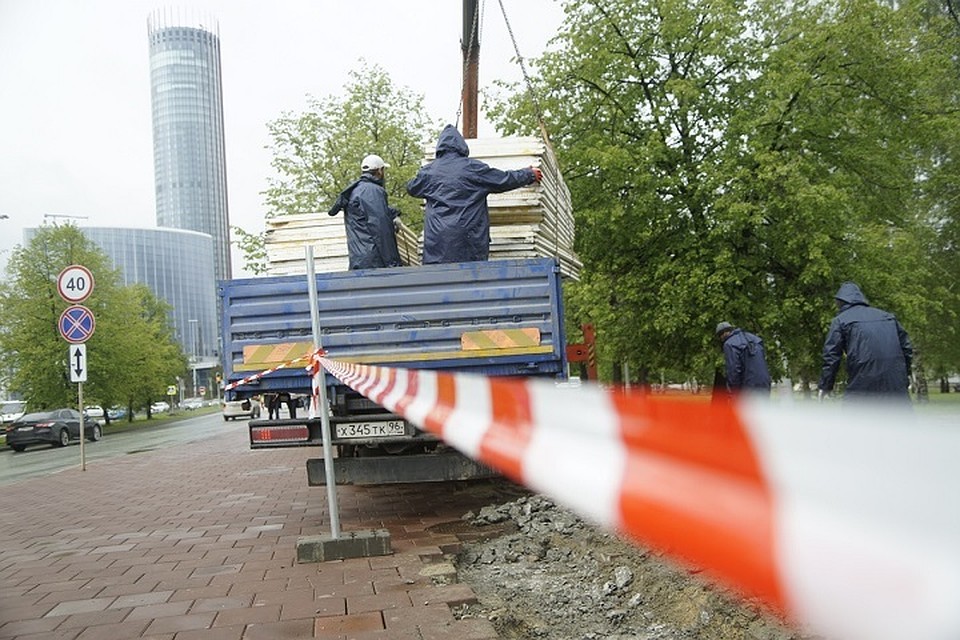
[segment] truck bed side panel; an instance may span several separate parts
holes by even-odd
[[[559,275],[553,259],[530,259],[436,265],[316,274],[323,346],[331,357],[394,366],[475,371],[490,375],[559,375],[563,370],[565,356]],[[224,341],[223,350],[225,381],[230,383],[277,364],[269,359],[304,352],[313,341],[306,276],[279,276],[226,281],[221,284]],[[273,390],[309,392],[310,384],[303,363],[270,374],[255,384],[237,388],[239,396]],[[501,342],[494,348],[464,347],[476,332]],[[519,335],[516,345],[508,341]]]

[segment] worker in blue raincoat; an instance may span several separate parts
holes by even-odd
[[[848,398],[878,396],[909,400],[909,379],[912,367],[913,347],[907,333],[893,314],[871,306],[856,283],[844,282],[835,296],[839,313],[833,318],[824,344],[822,372],[818,386],[820,397],[832,392],[842,358],[846,356],[847,383],[844,396]]]
[[[765,352],[762,339],[755,335],[734,326],[727,322],[722,322],[717,325],[715,333],[722,346],[725,362],[727,390],[732,393],[744,391],[765,393],[769,394],[771,386],[771,379],[765,359]]]
[[[361,163],[362,176],[340,193],[328,214],[334,217],[339,211],[344,210],[349,264],[350,270],[401,266],[396,240],[395,229],[399,219],[399,211],[388,206],[387,195],[384,185],[384,169],[388,166],[379,155],[367,155]]]
[[[447,125],[440,134],[436,149],[436,159],[422,168],[406,185],[407,191],[412,196],[425,199],[423,264],[428,264],[487,260],[489,256],[490,226],[486,197],[490,193],[500,193],[538,182],[543,178],[540,170],[533,167],[508,171],[493,168],[479,160],[470,158],[468,145],[458,130],[452,125]]]

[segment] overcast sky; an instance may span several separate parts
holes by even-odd
[[[79,226],[154,227],[155,219],[147,16],[156,9],[177,6],[184,15],[215,18],[220,34],[230,217],[231,223],[254,233],[263,230],[263,190],[272,171],[265,123],[288,111],[303,111],[308,93],[319,98],[338,93],[361,58],[384,67],[395,83],[423,95],[430,117],[453,122],[459,105],[460,75],[461,0],[193,0],[173,5],[151,0],[0,0],[0,216],[0,265],[5,264],[10,249],[22,242],[22,228],[43,225],[45,214],[85,217],[71,220]],[[524,58],[538,57],[563,20],[558,0],[502,0]],[[497,0],[481,0],[485,7],[481,39],[480,87],[489,89],[495,79],[522,79]],[[495,134],[481,112],[480,137]],[[234,273],[242,267],[234,257]]]

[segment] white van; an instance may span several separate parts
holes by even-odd
[[[23,416],[25,412],[26,404],[24,401],[2,401],[0,404],[0,424],[8,424]]]

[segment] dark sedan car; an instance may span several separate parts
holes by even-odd
[[[50,411],[26,414],[10,424],[6,434],[6,442],[15,452],[22,452],[28,445],[39,444],[52,444],[56,446],[66,446],[73,440],[80,440],[80,413],[72,409],[58,409]],[[100,424],[85,421],[84,430],[88,440],[96,441],[101,438],[102,433]]]

